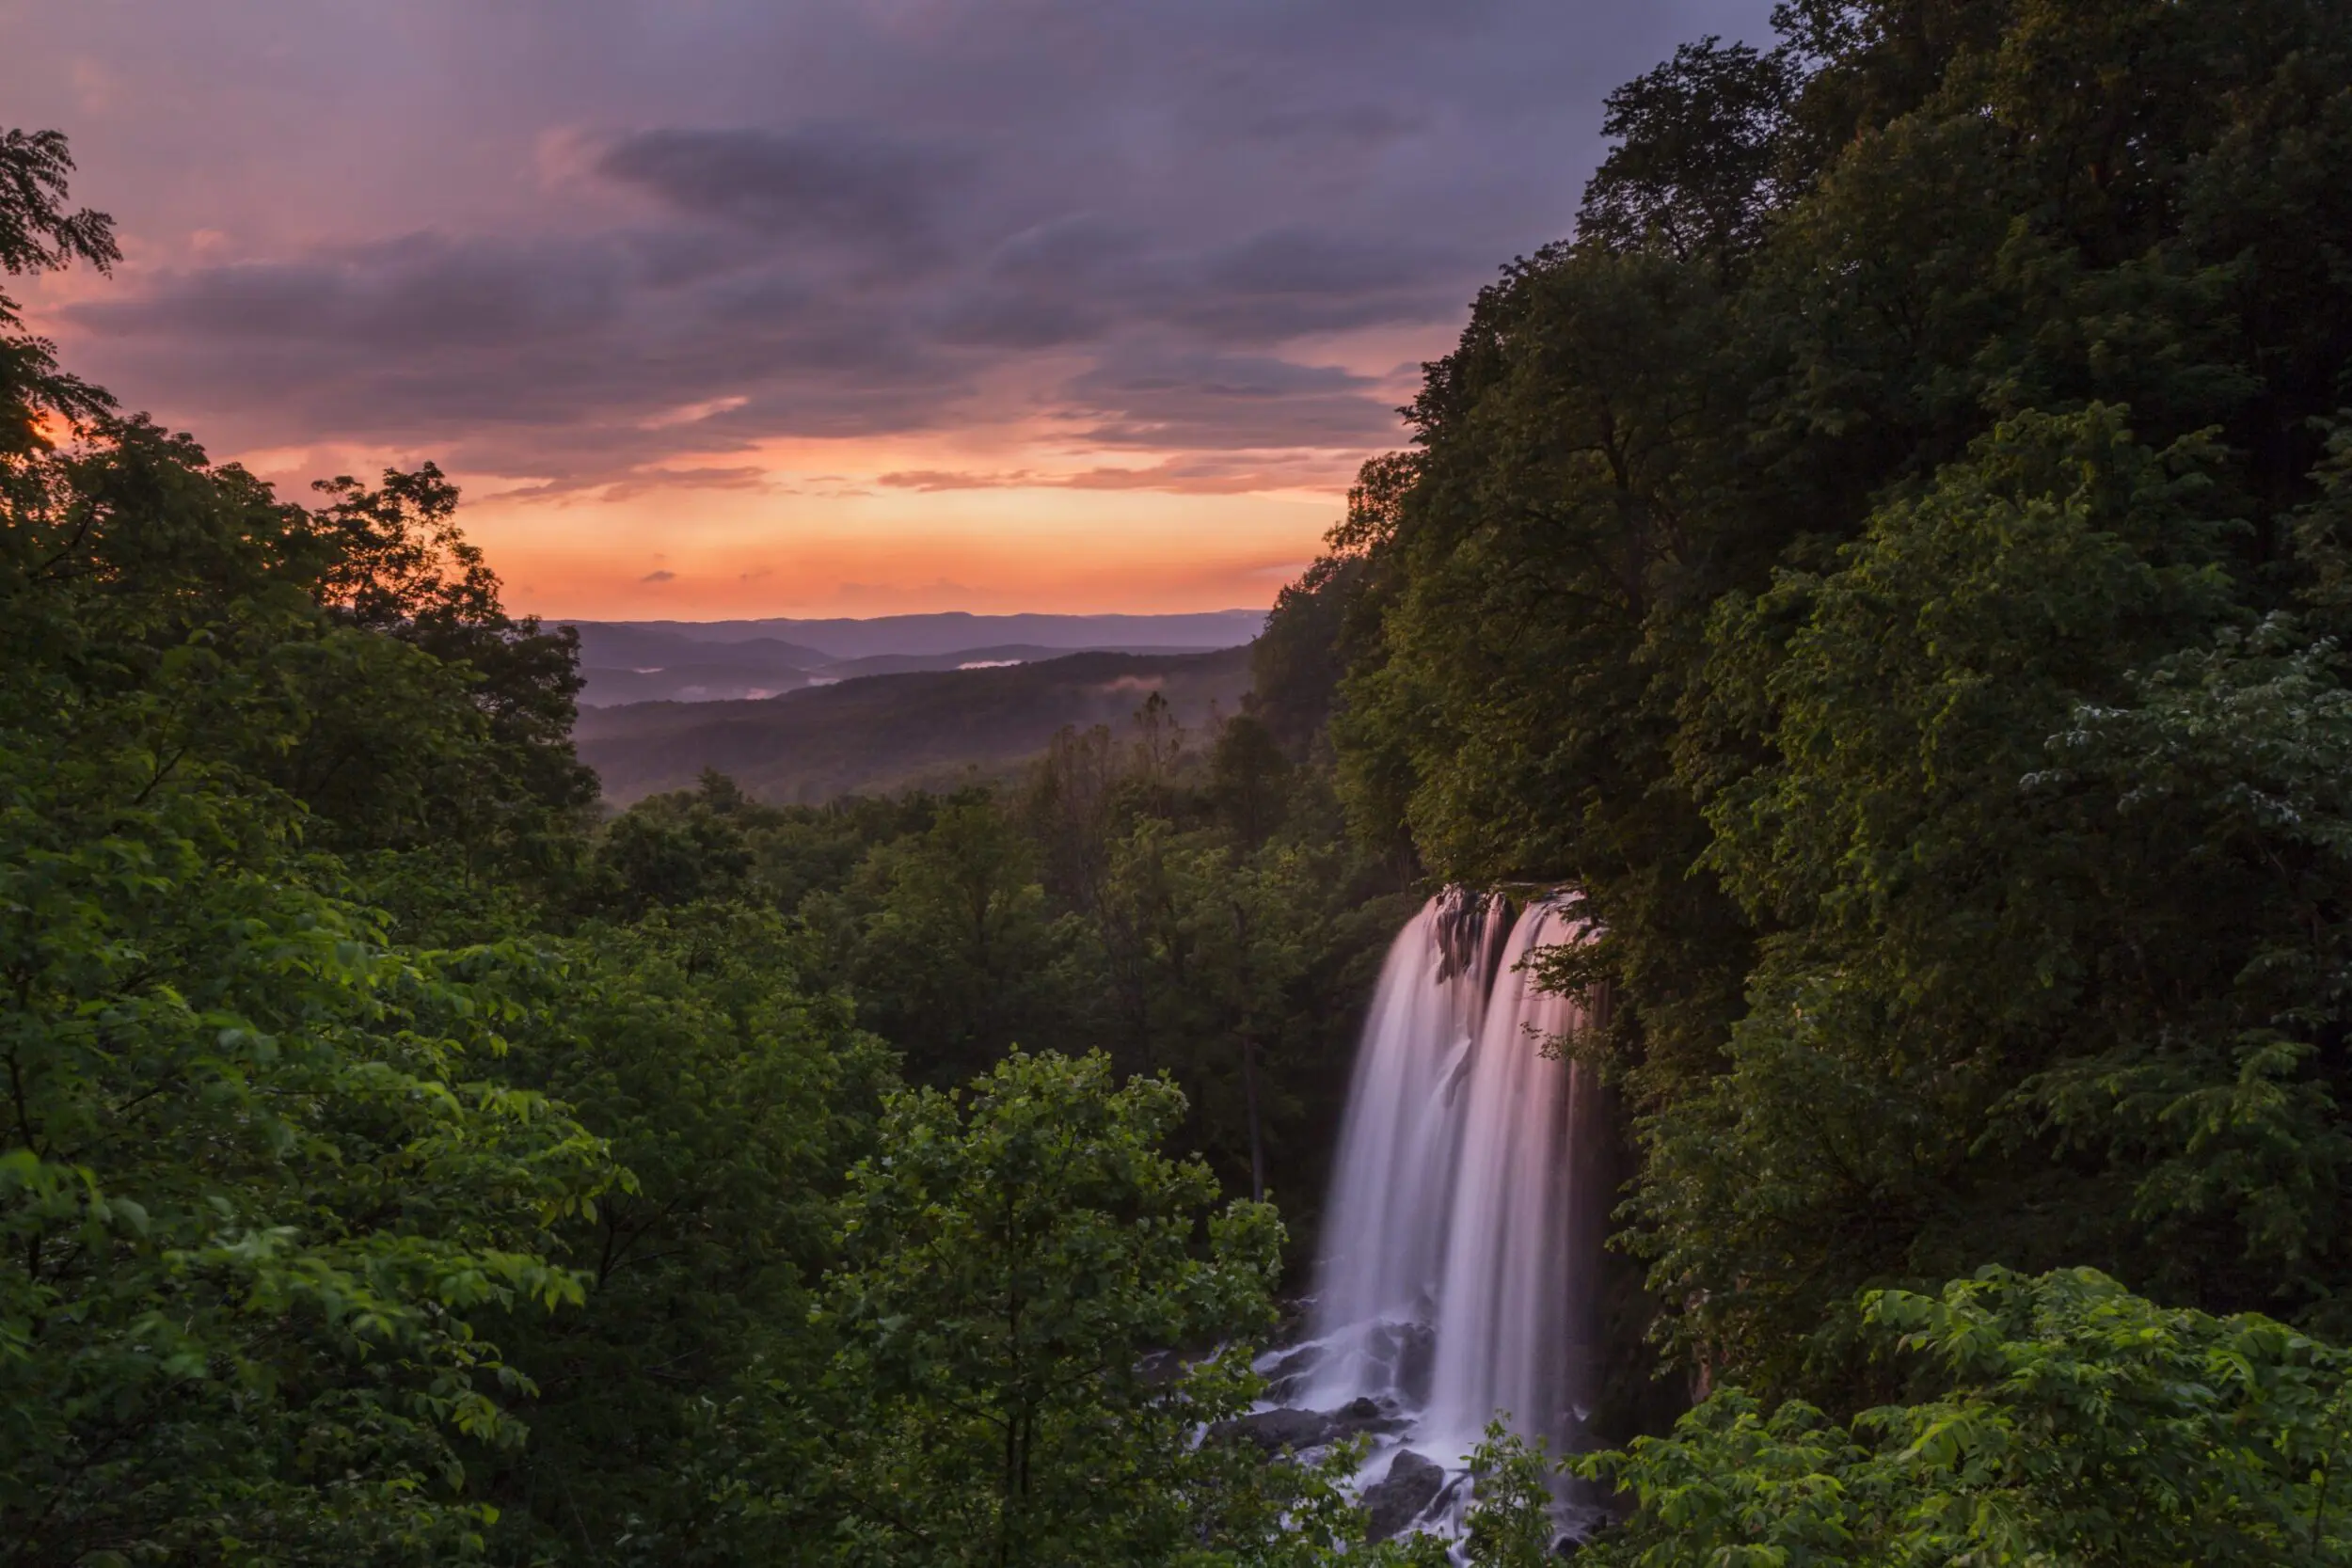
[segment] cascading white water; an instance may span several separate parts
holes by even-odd
[[[1502,902],[1450,891],[1422,911],[1393,944],[1362,1039],[1336,1164],[1313,1320],[1321,1353],[1303,1402],[1324,1409],[1363,1396],[1394,1401],[1409,1422],[1405,1441],[1427,1456],[1455,1465],[1498,1412],[1520,1433],[1574,1444],[1592,1380],[1593,1281],[1607,1196],[1597,1170],[1600,1102],[1587,1069],[1543,1047],[1588,1022],[1581,1003],[1539,990],[1525,963],[1539,948],[1585,941],[1590,929],[1569,899],[1533,903],[1504,933]]]
[[[1539,948],[1584,941],[1588,926],[1565,907],[1543,902],[1528,908],[1512,929],[1486,1011],[1462,1102],[1462,1150],[1455,1173],[1436,1315],[1436,1368],[1419,1440],[1440,1450],[1467,1451],[1497,1413],[1507,1414],[1522,1434],[1572,1439],[1589,1393],[1593,1237],[1584,1213],[1595,1195],[1579,1190],[1578,1178],[1590,1170],[1597,1095],[1587,1068],[1544,1048],[1587,1022],[1581,1003],[1540,990],[1526,963]]]
[[[1463,1120],[1458,1108],[1506,925],[1502,901],[1450,889],[1422,909],[1391,944],[1365,1026],[1339,1145],[1313,1315],[1323,1354],[1304,1395],[1309,1405],[1338,1404],[1360,1396],[1398,1395],[1417,1404],[1428,1395],[1428,1337],[1436,1307]]]

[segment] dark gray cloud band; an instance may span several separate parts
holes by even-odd
[[[1136,464],[1064,483],[1202,489],[1283,482],[1308,454],[1374,450],[1395,440],[1395,385],[1334,365],[1329,335],[1377,331],[1436,346],[1497,263],[1561,233],[1594,156],[1599,95],[1697,31],[1759,32],[1763,5],[1715,0],[1637,8],[1492,0],[1438,8],[1370,0],[1138,0],[1114,7],[1035,0],[878,0],[777,8],[719,0],[686,13],[618,3],[528,4],[470,30],[460,0],[419,0],[417,14],[448,24],[444,52],[416,51],[403,69],[437,80],[444,117],[428,134],[379,108],[384,177],[410,158],[448,179],[450,218],[422,197],[340,215],[341,239],[248,247],[233,261],[139,266],[54,317],[75,357],[126,396],[235,447],[375,442],[567,488],[743,482],[722,455],[771,437],[877,436],[1040,419],[1076,445],[1133,451]],[[183,198],[109,189],[124,161],[85,156],[86,191],[136,225]],[[356,45],[294,0],[252,0],[246,25],[275,20],[321,52]],[[56,45],[106,54],[103,21],[29,17]],[[129,98],[119,113],[167,139],[172,103]],[[1005,476],[921,473],[916,488],[1009,482]],[[233,72],[235,27],[212,42]],[[266,182],[284,171],[215,171]]]
[[[656,130],[621,136],[604,150],[596,166],[603,177],[635,187],[687,215],[734,223],[764,236],[844,245],[876,255],[905,251],[911,259],[931,251],[943,206],[956,189],[975,178],[977,159],[962,150],[904,142],[850,126],[819,125],[791,129]]]

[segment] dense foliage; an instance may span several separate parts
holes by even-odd
[[[1211,1219],[1205,1255],[1195,1247],[1196,1224],[1219,1196],[1205,1167],[1170,1159],[1160,1148],[1183,1109],[1164,1081],[1112,1082],[1107,1061],[1012,1054],[962,1094],[918,1089],[893,1101],[875,1154],[857,1166],[841,1210],[842,1259],[812,1321],[834,1347],[825,1376],[806,1386],[779,1379],[767,1395],[793,1428],[823,1433],[790,1530],[836,1533],[850,1555],[866,1560],[953,1563],[1162,1560],[1218,1530],[1198,1503],[1220,1492],[1186,1473],[1248,1463],[1228,1446],[1195,1444],[1201,1424],[1246,1408],[1251,1388],[1245,1338],[1269,1327],[1279,1227],[1265,1206],[1242,1203]],[[1158,1346],[1232,1346],[1190,1366],[1162,1370],[1146,1358]]]
[[[858,1022],[895,1046],[909,1079],[942,1085],[963,1081],[1016,1047],[1077,1054],[1102,1048],[1123,1072],[1168,1073],[1185,1092],[1189,1111],[1177,1135],[1239,1191],[1279,1193],[1295,1227],[1311,1226],[1359,1018],[1384,943],[1414,897],[1404,867],[1346,840],[1327,766],[1295,763],[1258,716],[1226,715],[1208,736],[1188,736],[1150,698],[1124,735],[1104,726],[1061,734],[1016,789],[976,784],[946,794],[847,799],[818,807],[762,804],[715,772],[694,790],[650,798],[614,818],[596,841],[568,908],[592,919],[635,918],[719,899],[777,911],[798,922],[809,983],[853,995]]]
[[[362,625],[355,608],[392,580],[389,562],[346,546],[346,516],[294,507],[57,372],[45,343],[16,334],[0,356],[0,489],[8,522],[0,551],[0,958],[6,1135],[0,1141],[0,1549],[21,1563],[235,1559],[358,1562],[461,1554],[479,1544],[491,1513],[453,1486],[466,1450],[520,1440],[511,1408],[523,1376],[470,1326],[482,1312],[577,1303],[580,1282],[548,1255],[551,1231],[588,1214],[615,1178],[604,1141],[498,1067],[518,1010],[499,971],[535,965],[532,953],[393,947],[352,865],[319,853],[312,837],[365,857],[414,840],[428,820],[460,828],[431,851],[473,865],[524,865],[532,838],[577,799],[561,726],[568,675],[511,669],[504,684]],[[67,157],[60,138],[12,135],[0,144],[0,259],[13,271],[114,254],[105,218],[61,209]],[[477,602],[449,611],[455,632],[528,647],[538,634]],[[519,735],[499,721],[503,704],[538,704],[554,722]],[[346,483],[342,500],[399,520],[403,500]]]
[[[1358,1451],[1271,1461],[1216,1424],[1245,1407],[1285,1246],[1309,1234],[1352,1034],[1380,943],[1427,881],[1577,883],[1606,921],[1602,942],[1546,959],[1551,984],[1609,989],[1608,1026],[1571,1042],[1620,1085],[1634,1163],[1616,1243],[1647,1272],[1613,1356],[1704,1395],[1680,1424],[1570,1465],[1620,1517],[1584,1550],[1627,1564],[2344,1561],[2352,1266],[2352,11],[2319,0],[1788,0],[1772,49],[1701,40],[1616,93],[1578,234],[1507,267],[1409,409],[1412,447],[1367,465],[1327,556],[1283,594],[1257,652],[1252,703],[1193,736],[1149,701],[1127,728],[1065,732],[1016,784],[777,806],[718,776],[602,819],[571,745],[577,646],[505,608],[435,469],[333,481],[302,506],[78,382],[0,305],[0,1561],[1316,1565],[1438,1561],[1425,1537],[1370,1546],[1343,1484]],[[0,136],[0,262],[11,274],[116,259],[109,220],[68,208],[61,136]],[[1562,1475],[1498,1429],[1477,1455],[1465,1555],[1488,1568],[1548,1560]]]
[[[432,468],[330,483],[305,507],[72,380],[0,298],[6,534],[0,536],[0,1560],[16,1564],[583,1561],[1320,1563],[1362,1534],[1337,1461],[1303,1466],[1200,1432],[1252,1397],[1249,1338],[1272,1326],[1282,1231],[1269,1205],[1229,1195],[1312,1170],[1300,1122],[1327,1119],[1352,1007],[1398,879],[1340,840],[1331,790],[1241,715],[1196,746],[1148,703],[1134,736],[1068,735],[1025,789],[769,809],[718,778],[600,824],[571,745],[573,641],[503,610],[497,578],[454,527],[455,490]],[[44,134],[0,141],[0,255],[13,271],[114,258],[105,217],[65,209],[66,145]]]
[[[1768,1413],[1738,1389],[1716,1395],[1683,1418],[1670,1437],[1639,1439],[1629,1452],[1590,1456],[1576,1467],[1630,1489],[1641,1504],[1628,1527],[1597,1544],[1596,1561],[1648,1567],[1687,1562],[2203,1564],[2338,1563],[2352,1560],[2341,1469],[2352,1418],[2346,1355],[2266,1318],[2159,1309],[2089,1269],[2026,1279],[1994,1268],[1932,1298],[1890,1291],[1865,1298],[1862,1316],[1872,1339],[1923,1363],[1933,1398],[1864,1411],[1844,1428],[1798,1400]]]
[[[1579,235],[1508,268],[1410,409],[1415,446],[1371,467],[1332,558],[1299,592],[1342,625],[1348,667],[1328,689],[1350,810],[1375,839],[1406,838],[1444,876],[1575,880],[1608,920],[1599,949],[1553,960],[1561,984],[1609,982],[1622,1003],[1597,1053],[1629,1090],[1641,1159],[1623,1241],[1647,1261],[1661,1341],[1688,1367],[1848,1410],[1897,1391],[1852,1307],[1866,1288],[1928,1290],[1983,1266],[2092,1266],[2166,1301],[2344,1334],[2352,1272],[2346,1220],[2346,751],[2344,562],[2352,338],[2352,12],[2317,2],[1807,1],[1782,6],[1775,50],[1698,42],[1610,100],[1615,149],[1593,182]]]

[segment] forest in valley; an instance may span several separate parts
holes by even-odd
[[[1502,267],[1254,647],[1250,699],[1187,727],[1159,700],[962,787],[776,804],[721,773],[611,812],[574,750],[578,639],[514,612],[431,466],[287,497],[81,379],[0,300],[0,1563],[1056,1565],[1482,1564],[2184,1564],[2352,1561],[2352,10],[2330,0],[1786,0],[1768,49],[1701,39],[1609,97],[1606,155],[1571,237]],[[1542,958],[1546,985],[1607,1002],[1601,1025],[1549,1043],[1610,1085],[1624,1174],[1610,1239],[1611,1447],[1561,1455],[1491,1429],[1461,1539],[1368,1539],[1348,1442],[1299,1457],[1233,1436],[1304,1281],[1357,1031],[1388,940],[1435,887],[1579,889],[1603,935]],[[119,261],[110,220],[76,204],[64,134],[0,137],[0,261],[13,277]],[[1572,1475],[1611,1518],[1560,1544],[1551,1502]]]

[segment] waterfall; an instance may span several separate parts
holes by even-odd
[[[1429,1351],[1463,1121],[1458,1110],[1506,926],[1502,901],[1451,889],[1425,906],[1391,944],[1365,1026],[1339,1144],[1313,1316],[1324,1354],[1305,1397],[1310,1403],[1338,1404],[1363,1395],[1398,1395],[1416,1404],[1428,1395]]]
[[[1451,889],[1422,911],[1392,945],[1363,1032],[1335,1167],[1311,1325],[1320,1354],[1303,1395],[1316,1408],[1370,1396],[1405,1413],[1408,1445],[1447,1465],[1456,1464],[1498,1411],[1521,1433],[1573,1446],[1592,1387],[1595,1275],[1608,1196],[1598,1162],[1602,1129],[1598,1087],[1584,1066],[1545,1053],[1546,1040],[1582,1026],[1582,1004],[1539,990],[1523,962],[1539,948],[1585,941],[1590,931],[1571,898],[1536,901],[1511,922],[1504,902]]]

